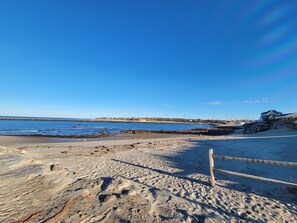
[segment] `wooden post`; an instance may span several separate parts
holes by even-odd
[[[214,164],[213,153],[213,149],[209,149],[209,158],[210,174],[210,180],[211,186],[215,186],[215,182],[214,171]]]

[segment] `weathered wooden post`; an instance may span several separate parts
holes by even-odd
[[[210,180],[211,186],[214,186],[215,184],[214,169],[214,164],[213,153],[213,149],[209,149],[209,158],[210,174]]]

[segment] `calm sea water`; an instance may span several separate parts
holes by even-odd
[[[114,122],[89,122],[67,121],[30,121],[0,120],[0,135],[33,135],[37,134],[44,135],[50,135],[54,136],[58,135],[65,136],[77,136],[98,135],[104,133],[110,134],[114,134],[118,133],[123,130],[127,130],[131,129],[136,130],[187,130],[195,128],[210,128],[213,126],[202,124],[170,124],[148,123],[132,123],[124,122],[126,123]]]

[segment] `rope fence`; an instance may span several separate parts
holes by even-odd
[[[286,166],[297,167],[297,162],[287,162],[281,161],[265,160],[246,158],[234,157],[228,156],[214,155],[213,150],[214,149],[209,149],[209,155],[210,175],[210,180],[211,186],[215,186],[215,181],[214,172],[218,172],[235,176],[240,177],[252,179],[267,182],[281,184],[289,186],[297,187],[297,184],[292,182],[288,182],[274,179],[257,176],[241,173],[226,170],[214,168],[214,158],[219,159],[226,160],[241,161],[246,162],[263,163],[261,164],[277,165]]]
[[[247,158],[231,157],[229,156],[213,155],[213,159],[214,158],[225,160],[231,160],[238,161],[251,162],[267,164],[275,165],[288,166],[296,166],[297,168],[297,162],[285,162],[281,161],[265,160],[255,159]]]

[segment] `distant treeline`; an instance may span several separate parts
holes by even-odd
[[[157,121],[166,122],[177,122],[194,123],[204,123],[223,124],[227,124],[231,121],[225,120],[213,120],[209,119],[205,120],[201,119],[193,119],[177,118],[148,118],[147,120]]]
[[[141,118],[131,117],[129,118],[98,118],[97,120],[119,121],[144,122],[167,122],[186,123],[213,124],[239,124],[243,122],[250,122],[251,120],[244,119],[236,120],[226,120],[206,119],[196,119],[176,118]]]

